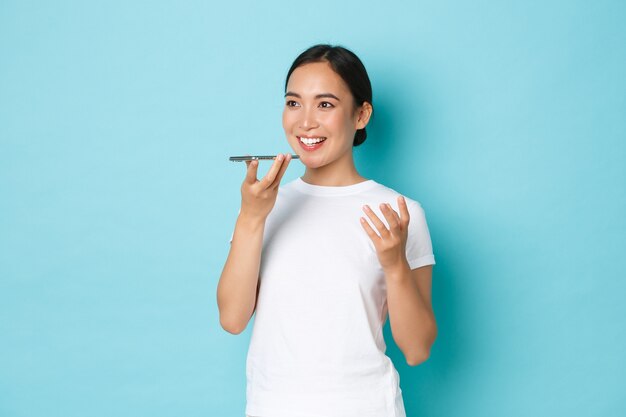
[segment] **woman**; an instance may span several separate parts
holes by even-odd
[[[221,326],[235,335],[243,331],[255,311],[256,315],[247,360],[247,417],[405,417],[405,411],[397,371],[387,354],[382,332],[388,313],[394,339],[411,366],[426,361],[437,332],[431,301],[432,266],[435,262],[424,212],[419,202],[401,196],[397,192],[359,174],[354,163],[352,149],[366,140],[366,126],[373,111],[371,85],[362,61],[348,49],[326,45],[316,45],[303,52],[294,62],[286,77],[283,125],[288,142],[306,168],[303,176],[281,186],[280,182],[290,162],[290,155],[278,155],[265,177],[257,181],[258,161],[247,162],[247,174],[241,188],[242,200],[229,252],[218,286],[217,294]]]

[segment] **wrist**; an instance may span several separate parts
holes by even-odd
[[[255,216],[241,211],[237,219],[237,224],[246,229],[252,231],[254,231],[264,227],[265,223],[265,217]]]
[[[400,281],[409,278],[411,273],[411,270],[407,260],[403,259],[394,264],[383,268],[384,276],[385,274],[386,279],[391,280]]]

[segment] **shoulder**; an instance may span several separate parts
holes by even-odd
[[[403,196],[407,203],[409,210],[423,211],[422,204],[416,199],[412,198],[405,194],[403,194],[396,190],[383,184],[377,183],[375,184],[377,185],[370,190],[372,194],[372,198],[378,199],[382,200],[379,202],[389,202],[392,206],[396,206],[398,197]]]
[[[302,194],[298,191],[296,181],[298,180],[293,180],[284,182],[279,185],[274,207],[272,212],[281,210],[283,208],[289,209],[289,207],[300,204],[302,201]]]
[[[279,185],[278,192],[278,196],[287,196],[291,195],[295,193],[297,188],[296,185],[297,181],[297,177],[296,179],[282,183]]]

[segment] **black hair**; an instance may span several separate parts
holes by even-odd
[[[293,71],[300,66],[311,63],[324,62],[328,62],[334,72],[338,74],[347,85],[355,101],[355,106],[359,106],[366,102],[373,106],[372,99],[372,90],[371,83],[366,70],[362,62],[352,51],[340,46],[334,46],[326,44],[319,44],[311,47],[300,54],[294,61],[286,76],[285,85],[285,92],[290,77]],[[367,136],[366,129],[364,128],[356,131],[353,143],[353,147],[361,144],[365,141]]]

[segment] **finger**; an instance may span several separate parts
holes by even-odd
[[[392,230],[398,230],[400,226],[399,217],[396,211],[392,209],[390,205],[386,203],[380,204],[381,211],[386,219],[389,225]]]
[[[284,159],[284,157],[282,154],[278,154],[275,159],[270,169],[262,181],[266,187],[264,188],[269,188],[274,181]]]
[[[401,216],[400,215],[401,220],[404,224],[408,224],[410,219],[410,217],[408,209],[408,205],[404,196],[399,196],[398,199],[398,204]]]
[[[365,218],[361,217],[360,220],[361,224],[365,231],[373,242],[376,244],[376,243],[380,238],[380,236],[374,231]]]
[[[252,184],[256,183],[257,179],[258,163],[260,162],[257,160],[254,160],[250,161],[246,161],[247,169],[247,171],[245,181],[250,184]]]
[[[385,225],[373,211],[368,205],[365,205],[363,209],[366,214],[372,222],[378,231],[381,237],[387,236],[389,233],[389,231]]]
[[[277,175],[270,187],[274,188],[278,187],[283,176],[286,171],[290,161],[291,161],[291,154],[287,154],[286,153],[285,158]]]

